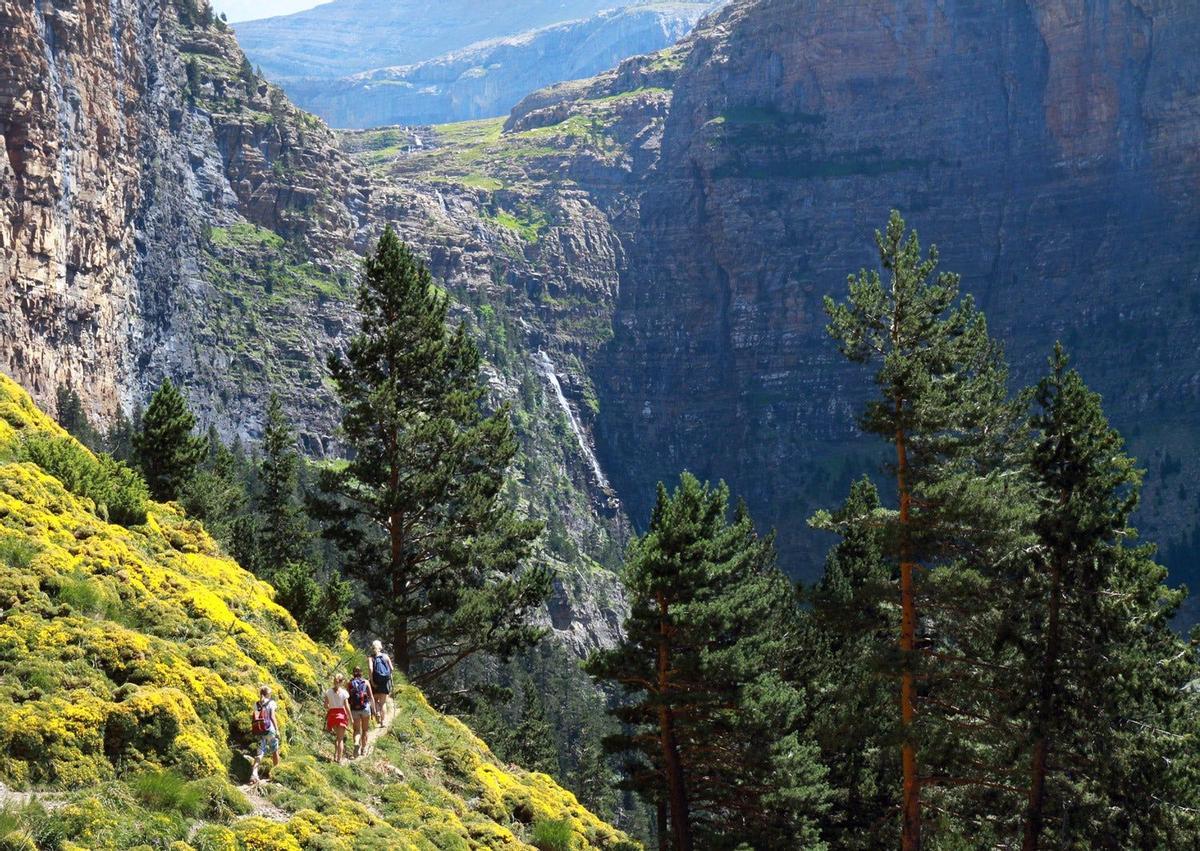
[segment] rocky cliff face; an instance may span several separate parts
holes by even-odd
[[[646,518],[655,480],[675,478],[681,468],[728,481],[762,523],[777,526],[785,564],[796,576],[814,576],[824,544],[804,526],[812,510],[837,498],[852,477],[876,466],[883,454],[854,429],[870,381],[843,361],[825,335],[821,296],[843,293],[846,275],[873,261],[871,235],[894,206],[901,209],[981,302],[1023,381],[1034,378],[1055,338],[1063,338],[1151,471],[1140,526],[1164,542],[1177,578],[1188,579],[1187,547],[1196,541],[1195,422],[1200,414],[1200,362],[1194,344],[1200,320],[1199,238],[1200,55],[1193,50],[1200,27],[1196,6],[1174,2],[867,3],[845,4],[814,0],[743,0],[704,21],[694,35],[672,50],[625,62],[613,73],[540,91],[517,106],[490,146],[460,145],[451,129],[430,131],[431,149],[399,155],[388,167],[397,181],[423,174],[496,188],[482,200],[484,212],[516,201],[545,209],[568,195],[603,212],[615,283],[593,314],[608,333],[581,353],[582,372],[597,400],[591,427],[602,464],[635,521]],[[568,257],[563,287],[576,280],[577,257]],[[470,157],[439,156],[441,143]]]
[[[531,273],[519,236],[503,226],[481,222],[473,202],[426,184],[382,186],[342,154],[324,123],[298,110],[252,71],[230,31],[194,0],[130,0],[97,6],[24,1],[0,6],[4,43],[18,48],[0,53],[0,126],[7,153],[0,188],[2,268],[0,366],[49,404],[59,383],[73,383],[99,423],[145,399],[166,374],[184,386],[203,423],[215,424],[226,438],[258,439],[266,395],[280,392],[310,453],[337,452],[333,438],[338,415],[323,366],[327,354],[345,342],[354,324],[350,295],[359,257],[387,221],[428,257],[435,273],[462,300],[456,316],[472,325],[487,349],[493,400],[514,402],[524,449],[519,489],[534,512],[557,520],[542,557],[561,575],[551,623],[579,650],[612,639],[622,608],[614,577],[596,561],[612,563],[626,533],[610,489],[594,480],[589,452],[572,431],[533,342],[504,305]],[[562,360],[559,350],[547,345],[547,357]]]
[[[630,56],[657,51],[682,39],[705,13],[720,5],[708,2],[659,2],[603,11],[587,19],[565,22],[509,37],[491,40],[412,65],[382,68],[338,79],[301,79],[284,82],[289,96],[300,106],[315,113],[335,127],[363,128],[397,124],[438,124],[506,114],[519,101],[531,92],[560,81],[589,77],[609,69]]]
[[[635,518],[644,515],[654,480],[686,468],[729,481],[763,523],[777,526],[790,569],[810,577],[819,568],[804,518],[862,468],[872,445],[856,437],[853,417],[868,386],[859,372],[843,364],[823,333],[822,295],[843,292],[845,275],[872,261],[870,235],[894,206],[943,251],[943,266],[963,273],[964,288],[977,296],[1023,379],[1033,378],[1055,338],[1063,338],[1147,464],[1158,469],[1165,452],[1194,459],[1200,402],[1200,357],[1194,344],[1200,327],[1200,214],[1198,136],[1200,120],[1200,8],[1176,2],[1038,0],[1004,4],[763,0],[735,4],[698,33],[675,83],[656,164],[646,173],[614,318],[614,338],[596,360],[600,451]],[[1181,479],[1153,476],[1140,526],[1166,540],[1195,523],[1197,504],[1188,460]]]

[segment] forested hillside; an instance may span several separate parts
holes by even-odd
[[[329,646],[315,644],[275,600],[275,591],[223,554],[202,527],[176,507],[152,502],[123,476],[98,460],[41,412],[14,382],[0,375],[0,769],[0,778],[8,789],[35,790],[31,797],[4,793],[0,841],[13,848],[413,848],[529,848],[540,825],[565,822],[584,848],[619,848],[624,840],[545,776],[502,765],[463,724],[433,711],[418,690],[406,685],[398,689],[393,726],[353,769],[331,763],[319,727],[325,715],[319,699],[333,672],[360,661],[343,634]],[[278,697],[285,749],[269,793],[248,795],[234,785],[249,774],[250,716],[259,687],[267,684]]]

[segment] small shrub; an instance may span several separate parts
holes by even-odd
[[[204,790],[197,785],[187,781],[178,773],[172,770],[162,770],[145,773],[132,779],[129,785],[134,794],[147,808],[163,812],[177,813],[186,817],[195,817],[201,814],[207,802]]]
[[[128,526],[145,522],[149,492],[144,481],[136,471],[106,455],[95,456],[72,439],[41,434],[31,434],[23,440],[22,449],[25,459],[34,463],[59,480],[67,490],[81,497],[90,499],[95,503],[97,515],[106,520]]]
[[[570,851],[573,847],[573,832],[570,822],[566,820],[549,820],[537,822],[534,826],[530,840],[532,845],[542,851]]]
[[[249,814],[252,810],[250,802],[242,792],[221,777],[208,777],[189,784],[201,794],[201,816],[208,821],[229,822],[238,816]]]

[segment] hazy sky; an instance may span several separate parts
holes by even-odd
[[[224,12],[230,22],[242,21],[287,14],[313,7],[327,0],[211,0],[216,13]]]

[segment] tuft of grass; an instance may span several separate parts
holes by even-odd
[[[570,823],[565,820],[546,820],[535,823],[530,840],[532,845],[541,851],[570,851],[574,847],[573,840],[573,833]]]
[[[130,779],[129,785],[136,798],[149,809],[161,812],[176,813],[191,818],[198,817],[205,808],[206,800],[205,792],[195,784],[189,782],[175,770],[165,769],[145,773]]]
[[[22,570],[31,566],[41,549],[32,541],[27,538],[15,536],[2,536],[0,540],[0,561],[11,568]]]

